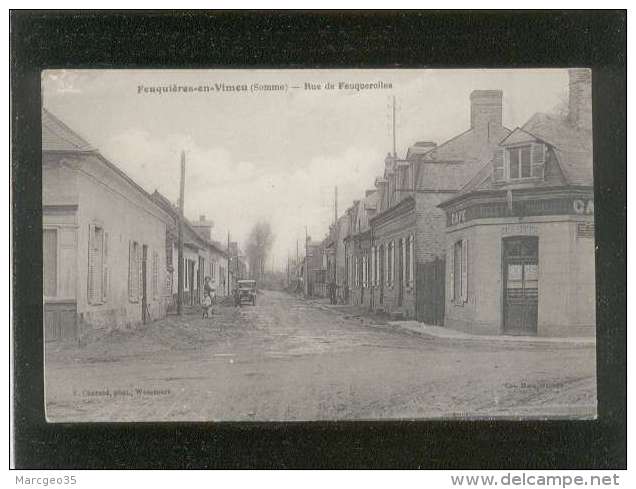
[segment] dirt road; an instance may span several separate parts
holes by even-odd
[[[219,307],[212,319],[201,319],[198,314],[158,321],[133,331],[117,332],[81,348],[48,342],[45,367],[47,414],[49,421],[183,421],[310,420],[466,417],[590,417],[596,414],[595,348],[591,346],[469,343],[428,338],[399,330],[388,324],[377,324],[350,318],[312,303],[278,292],[265,292],[258,296],[256,307]]]

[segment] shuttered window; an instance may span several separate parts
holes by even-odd
[[[393,241],[389,243],[388,264],[388,285],[392,285],[394,283],[395,255],[395,242]]]
[[[367,254],[363,258],[363,285],[365,288],[368,287],[368,267],[369,263]]]
[[[543,179],[545,174],[546,145],[538,143],[532,143],[532,169],[531,171],[532,177],[539,178]]]
[[[530,178],[544,178],[545,170],[546,148],[545,144],[539,143],[534,143],[524,146],[509,148],[506,154],[508,177],[511,180],[516,180]]]
[[[159,256],[157,251],[152,251],[152,289],[154,298],[158,297],[159,279],[158,274],[159,276]]]
[[[128,280],[129,300],[132,302],[136,302],[139,300],[140,282],[141,269],[140,262],[140,247],[138,243],[134,241],[129,241],[129,269]]]
[[[414,238],[412,234],[409,239],[409,251],[410,255],[409,264],[409,284],[413,285],[414,281],[414,259],[415,261],[414,254]]]
[[[508,151],[509,173],[509,177],[511,180],[531,177],[531,150],[529,146],[510,148]]]
[[[102,301],[107,302],[109,297],[110,287],[110,277],[109,260],[110,244],[109,237],[109,233],[104,231],[103,236],[103,248],[102,271]]]
[[[495,151],[493,161],[493,181],[497,182],[501,182],[505,180],[504,163],[504,150],[500,148]]]
[[[87,298],[88,304],[99,304],[103,302],[104,298],[104,285],[108,286],[107,281],[104,275],[105,268],[104,253],[104,232],[103,228],[93,225],[89,225],[88,254]]]
[[[407,246],[407,239],[401,239],[400,242],[401,251],[402,257],[401,256],[402,262],[402,275],[400,279],[405,287],[407,283]]]
[[[47,297],[57,297],[57,278],[58,274],[57,265],[57,259],[58,255],[57,246],[57,229],[43,229],[43,295]]]
[[[411,270],[412,252],[411,248],[412,238],[410,235],[406,240],[406,243],[404,249],[404,265],[405,281],[405,285],[410,285],[412,279]]]
[[[468,267],[468,259],[467,240],[460,240],[455,243],[451,252],[452,263],[450,264],[452,272],[451,277],[452,291],[451,298],[456,303],[465,303],[468,299],[467,289]]]
[[[453,300],[458,301],[461,297],[461,279],[462,275],[461,270],[462,244],[461,240],[455,243],[453,257],[453,262],[454,266],[453,271],[454,282],[453,287]]]

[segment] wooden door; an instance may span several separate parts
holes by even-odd
[[[538,237],[515,237],[504,239],[503,254],[503,329],[506,334],[527,335],[535,335],[537,331],[538,305]]]
[[[190,305],[194,305],[195,303],[195,292],[194,269],[194,264],[195,264],[194,260],[189,260],[187,261],[189,269],[188,273],[190,296]]]
[[[427,324],[440,326],[444,326],[445,300],[445,260],[437,258],[434,261],[426,263],[417,263],[416,268],[416,320]]]

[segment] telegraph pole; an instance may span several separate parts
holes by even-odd
[[[182,308],[184,284],[184,274],[183,251],[183,230],[184,208],[185,173],[185,151],[181,151],[180,186],[179,208],[178,217],[178,282],[177,305],[177,314],[182,315]]]
[[[392,113],[392,121],[393,143],[393,156],[395,157],[397,156],[396,149],[396,103],[395,96],[393,96]]]
[[[230,233],[228,229],[227,242],[228,257],[227,276],[227,294],[229,297],[230,293],[230,272],[231,262],[230,241]]]

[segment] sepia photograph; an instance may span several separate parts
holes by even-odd
[[[592,69],[556,69],[51,69],[42,71],[42,264],[45,410],[47,422],[172,422],[544,419],[597,419],[595,239],[593,171]]]

